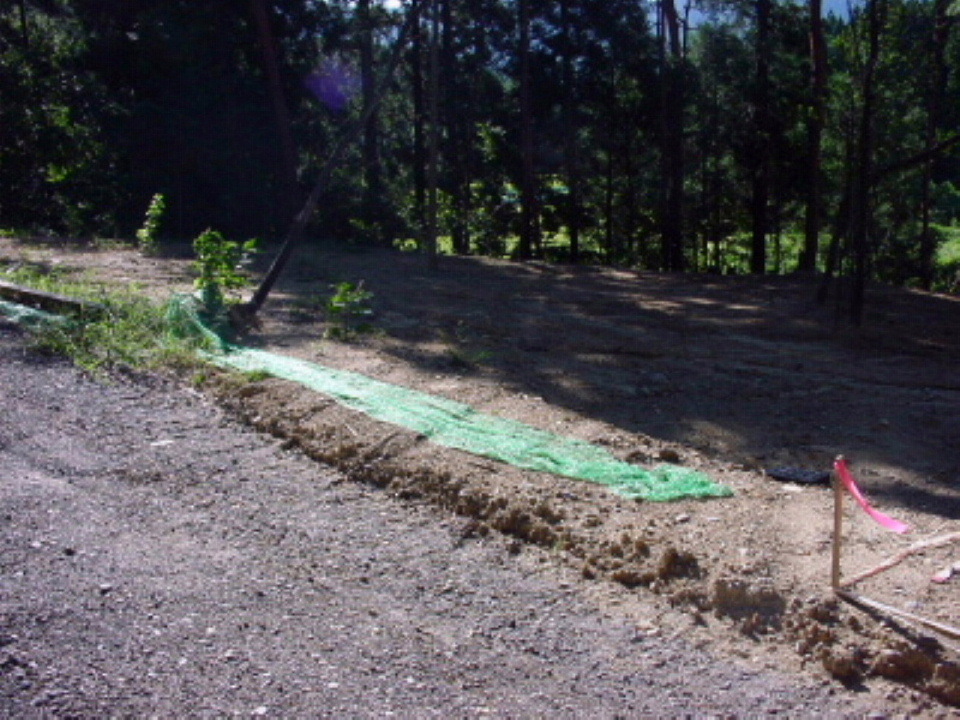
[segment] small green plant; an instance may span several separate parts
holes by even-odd
[[[159,248],[158,232],[166,206],[165,198],[162,194],[158,193],[153,196],[146,212],[143,226],[136,232],[139,248],[143,254],[152,255],[156,254]]]
[[[329,324],[324,336],[328,338],[347,339],[356,333],[364,333],[372,331],[372,326],[367,320],[374,315],[369,303],[374,294],[363,287],[363,280],[357,283],[343,282],[333,286],[335,293],[325,302],[325,311],[327,320]]]
[[[193,245],[197,258],[194,264],[200,275],[194,283],[200,293],[204,310],[210,317],[218,317],[224,313],[228,305],[239,301],[238,291],[249,285],[249,278],[243,270],[244,265],[256,250],[258,242],[255,238],[242,243],[225,239],[222,234],[212,229],[208,229],[195,239]]]

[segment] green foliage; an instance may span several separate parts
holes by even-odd
[[[200,273],[194,284],[200,292],[205,312],[212,318],[218,317],[224,313],[227,305],[239,301],[238,291],[249,285],[249,278],[242,268],[257,248],[258,242],[255,238],[242,243],[228,240],[219,232],[208,228],[194,240],[193,245],[197,258],[194,266]]]
[[[159,239],[158,234],[166,206],[165,197],[157,192],[152,198],[145,215],[144,224],[137,230],[136,235],[141,252],[148,255],[155,255],[159,249]]]
[[[116,146],[111,142],[110,127],[119,109],[101,74],[89,62],[89,33],[66,3],[26,3],[6,3],[0,13],[0,122],[0,214],[5,222],[34,231],[80,233],[109,229],[122,191],[116,170],[117,160]]]
[[[960,293],[960,227],[937,226],[936,229],[943,239],[938,249],[935,262],[936,266],[934,289],[943,292]]]
[[[235,238],[281,232],[291,218],[290,186],[281,178],[276,125],[256,37],[246,5],[203,0],[135,3],[112,15],[101,2],[8,2],[0,12],[0,223],[30,232],[137,238],[144,253],[154,252],[161,222],[165,236],[193,237],[209,223]],[[757,27],[750,3],[701,3],[697,29],[684,38],[684,60],[663,68],[648,9],[633,0],[564,3],[530,3],[532,41],[530,123],[536,139],[536,221],[544,236],[539,252],[548,259],[570,261],[575,236],[579,257],[636,267],[660,267],[665,158],[661,130],[673,122],[683,135],[683,250],[691,268],[748,269],[752,182],[757,173]],[[439,252],[514,256],[525,212],[519,137],[520,83],[515,2],[448,3],[442,22],[438,166]],[[883,175],[882,169],[923,151],[930,138],[946,139],[960,123],[960,43],[953,23],[941,73],[935,66],[935,2],[890,1],[874,97],[874,161],[880,180],[872,191],[871,268],[875,278],[898,283],[929,274],[917,240],[923,200],[922,166]],[[427,77],[413,68],[398,74],[364,133],[332,176],[316,225],[330,236],[358,244],[414,248],[425,214],[426,144],[430,128],[422,124]],[[294,90],[333,57],[372,37],[374,58],[386,57],[402,13],[376,2],[371,36],[357,35],[357,3],[268,3],[297,158],[306,184],[315,178],[325,151],[363,105],[361,94],[341,112]],[[805,5],[775,2],[770,29],[770,166],[768,272],[792,271],[809,188],[807,139],[812,108]],[[868,25],[862,2],[850,13],[827,18],[829,84],[823,137],[821,239],[842,225],[838,212],[855,160]],[[944,227],[960,218],[960,157],[955,147],[929,166],[934,183],[929,218]],[[205,241],[199,287],[220,313],[239,273],[239,251]],[[664,93],[676,80],[685,86],[681,107],[661,118]],[[172,192],[151,202],[144,219],[141,201],[159,187]],[[934,103],[939,77],[947,78],[939,103]]]
[[[373,328],[369,321],[373,314],[370,302],[373,297],[373,293],[364,289],[362,279],[359,283],[343,282],[333,286],[334,293],[326,302],[324,306],[328,327],[325,333],[325,337],[344,340],[349,339],[355,334],[370,332]]]
[[[411,253],[419,251],[419,241],[413,238],[406,238],[402,239],[396,239],[393,243],[394,248],[395,248],[402,252]]]

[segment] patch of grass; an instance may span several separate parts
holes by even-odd
[[[55,274],[30,266],[23,266],[4,273],[12,282],[37,289],[95,301],[104,311],[97,317],[40,327],[35,333],[33,343],[41,351],[70,357],[78,366],[95,373],[102,373],[109,369],[122,367],[149,370],[164,367],[185,370],[198,367],[201,363],[196,356],[197,349],[204,346],[203,338],[185,337],[170,324],[166,305],[149,300],[132,288],[124,292],[107,292],[102,286],[74,281],[63,281]]]
[[[175,332],[168,321],[166,307],[139,296],[131,295],[108,295],[97,300],[104,309],[103,314],[94,320],[44,327],[35,335],[35,344],[41,350],[70,357],[78,366],[95,373],[121,367],[150,370],[165,367],[184,369],[194,368],[200,364],[195,352],[204,343],[196,337],[187,338]]]
[[[64,294],[71,294],[81,297],[80,292],[88,293],[85,298],[87,300],[93,284],[67,280],[73,271],[62,268],[49,266],[43,263],[26,260],[9,263],[6,268],[0,269],[0,278],[12,283],[21,285],[48,292],[56,292]]]

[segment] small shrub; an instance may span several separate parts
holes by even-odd
[[[193,245],[197,258],[193,266],[200,272],[195,284],[201,295],[201,299],[205,312],[212,317],[218,317],[224,313],[228,305],[239,301],[239,291],[248,285],[250,281],[243,268],[248,259],[256,250],[258,242],[255,238],[242,243],[225,239],[222,234],[212,229],[208,229],[195,239]]]
[[[358,283],[344,282],[334,285],[335,293],[325,302],[325,312],[329,326],[325,333],[325,337],[341,339],[347,339],[355,333],[363,333],[372,331],[372,325],[367,321],[374,314],[368,302],[373,298],[373,293],[363,288],[363,280]]]
[[[162,194],[158,193],[153,196],[146,212],[143,226],[136,232],[139,248],[144,255],[155,255],[159,248],[159,229],[166,206],[165,198]]]
[[[938,226],[937,230],[942,239],[935,258],[936,268],[936,275],[934,289],[943,292],[960,293],[960,227]]]

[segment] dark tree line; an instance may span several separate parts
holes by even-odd
[[[417,245],[442,251],[598,262],[675,271],[822,272],[824,294],[835,276],[850,276],[853,306],[868,279],[946,289],[960,263],[960,9],[954,0],[856,0],[849,16],[823,15],[822,1],[748,0],[424,0],[385,4],[377,0],[19,0],[0,9],[0,226],[21,231],[131,237],[154,193],[167,197],[166,235],[188,239],[210,225],[236,236],[283,237],[322,172],[330,174],[307,234],[359,243]],[[333,168],[330,154],[360,116],[367,119]]]

